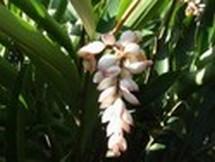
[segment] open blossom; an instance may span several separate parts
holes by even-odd
[[[152,65],[152,61],[146,59],[143,51],[138,44],[140,38],[137,33],[133,32],[129,30],[122,33],[118,41],[112,34],[105,34],[101,36],[101,41],[97,41],[90,43],[83,47],[79,51],[79,56],[83,58],[83,63],[85,71],[95,72],[93,79],[94,83],[98,84],[97,89],[101,92],[99,96],[98,101],[100,104],[100,109],[103,111],[101,119],[102,123],[107,123],[106,133],[108,140],[108,147],[107,156],[119,156],[127,150],[127,142],[124,136],[125,133],[129,133],[133,124],[133,120],[132,116],[126,107],[126,103],[133,105],[139,105],[140,103],[138,99],[132,92],[140,90],[137,84],[133,79],[133,75],[140,74],[147,68]],[[100,53],[104,53],[99,59],[96,63],[96,55],[100,54]]]
[[[205,5],[204,3],[201,3],[201,0],[184,0],[184,2],[188,4],[187,5],[185,12],[186,16],[200,16],[203,11],[204,11]]]

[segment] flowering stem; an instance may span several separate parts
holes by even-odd
[[[136,0],[132,2],[129,6],[125,13],[124,13],[122,17],[117,23],[111,33],[114,34],[116,34],[121,28],[125,22],[129,17],[138,5],[139,4],[141,0]]]

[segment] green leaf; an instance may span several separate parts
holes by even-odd
[[[25,147],[24,140],[24,109],[21,108],[23,107],[19,107],[19,95],[21,92],[23,85],[23,80],[26,70],[27,66],[25,65],[21,65],[21,70],[18,74],[15,80],[12,90],[10,94],[10,101],[8,102],[7,109],[7,118],[6,135],[7,149],[6,160],[9,162],[15,161],[19,162],[23,162],[24,160],[24,145]]]
[[[14,40],[17,45],[32,61],[37,68],[40,69],[43,74],[51,83],[55,84],[60,91],[67,99],[70,103],[73,101],[75,102],[77,95],[79,82],[79,78],[77,70],[74,62],[70,61],[69,58],[64,55],[59,48],[55,46],[45,39],[45,37],[40,33],[36,31],[30,26],[21,20],[15,17],[4,7],[0,6],[0,24],[2,24],[0,27],[0,31],[3,32],[7,35],[13,40]]]
[[[59,44],[65,47],[72,57],[72,58],[76,60],[76,54],[74,51],[73,46],[70,39],[67,34],[59,25],[55,20],[55,19],[50,16],[49,15],[45,9],[38,1],[32,0],[11,0],[12,4],[13,3],[21,9],[28,15],[33,19],[49,33]]]
[[[119,8],[118,11],[117,16],[117,20],[119,20],[123,15],[126,10],[130,4],[131,4],[132,0],[120,0]]]
[[[170,73],[166,73],[160,76],[156,79],[147,85],[145,88],[141,89],[141,95],[140,93],[141,98],[140,98],[142,103],[147,104],[148,104],[156,99],[167,92],[167,91],[175,82],[176,81],[179,74],[179,72],[168,72]]]
[[[87,156],[88,151],[90,151],[91,147],[89,147],[93,144],[92,141],[93,136],[95,133],[93,130],[95,129],[96,123],[98,120],[98,107],[97,100],[98,94],[96,90],[95,83],[94,85],[91,81],[87,81],[86,83],[86,87],[84,89],[85,98],[82,99],[84,99],[83,108],[83,116],[82,118],[83,126],[81,130],[80,145],[80,151],[81,159],[83,159],[87,157],[86,154]],[[87,161],[86,159],[82,161]],[[91,77],[90,79],[92,79]]]
[[[161,16],[161,12],[163,8],[168,6],[169,0],[162,1],[158,0],[141,0],[136,8],[132,13],[128,19],[125,23],[125,26],[132,27],[136,29],[138,29],[142,27],[145,24],[151,19],[155,17]]]
[[[0,75],[4,77],[0,77],[0,84],[7,88],[7,89],[11,89],[17,76],[17,72],[14,67],[11,66],[6,60],[1,57],[0,58]]]
[[[79,15],[83,23],[85,29],[90,37],[93,38],[95,36],[95,32],[96,26],[95,19],[93,11],[93,8],[90,2],[90,0],[71,0],[71,2],[78,15]]]
[[[68,3],[68,0],[61,0],[59,3],[59,4],[56,11],[54,15],[54,18],[59,22],[65,13]]]
[[[212,63],[209,63],[197,71],[193,72],[183,71],[179,77],[177,82],[176,82],[174,86],[175,88],[175,92],[183,99],[187,98],[189,95],[196,91],[200,88],[215,81],[215,71],[214,73],[215,64],[214,62],[210,62]]]

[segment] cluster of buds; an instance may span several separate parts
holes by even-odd
[[[79,50],[79,56],[83,58],[83,64],[85,71],[88,71],[92,73],[95,72],[93,79],[94,83],[98,84],[97,89],[101,92],[98,101],[100,104],[100,108],[102,111],[102,123],[107,123],[106,132],[108,139],[108,146],[107,157],[116,157],[121,155],[121,153],[125,152],[127,148],[127,143],[123,133],[129,133],[132,125],[133,125],[133,119],[130,112],[126,107],[126,103],[133,105],[139,105],[140,103],[136,96],[131,93],[139,90],[137,83],[133,79],[133,75],[142,73],[146,68],[152,65],[152,61],[146,59],[143,51],[138,44],[140,39],[137,33],[130,31],[126,31],[121,34],[118,42],[112,34],[105,34],[101,36],[101,41],[95,41],[86,45]],[[99,59],[97,64],[96,58],[97,54],[101,54],[102,52],[103,54]]]
[[[202,13],[204,11],[205,5],[204,3],[201,3],[201,0],[184,0],[184,2],[188,4],[187,5],[185,12],[185,15],[188,16],[195,16],[199,17]]]

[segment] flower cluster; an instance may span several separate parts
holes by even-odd
[[[184,0],[184,2],[188,4],[187,5],[185,12],[185,15],[188,16],[195,16],[199,17],[204,10],[205,6],[205,4],[200,2],[202,1],[200,0]]]
[[[107,127],[106,132],[108,139],[108,149],[107,156],[120,156],[122,152],[126,151],[127,147],[127,143],[123,133],[129,133],[132,125],[133,125],[133,121],[132,117],[130,113],[126,108],[126,102],[132,105],[140,105],[139,100],[131,93],[139,90],[137,83],[133,79],[133,75],[142,73],[146,68],[152,65],[152,61],[146,59],[143,51],[138,44],[140,39],[137,33],[130,31],[124,31],[117,42],[115,38],[112,34],[105,34],[101,36],[101,41],[95,41],[86,45],[79,50],[79,56],[83,58],[83,65],[85,70],[92,73],[96,71],[93,78],[93,82],[98,84],[97,88],[101,93],[97,101],[100,103],[100,109],[102,109],[102,123],[107,123]],[[99,59],[97,64],[96,55],[103,52],[103,55]]]

